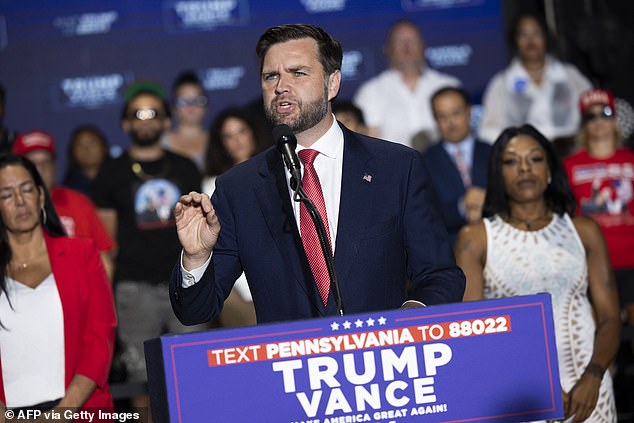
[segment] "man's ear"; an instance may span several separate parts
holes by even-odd
[[[341,70],[336,70],[328,76],[328,101],[333,100],[337,95],[339,91],[341,82]]]

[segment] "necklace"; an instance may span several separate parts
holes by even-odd
[[[143,169],[142,165],[137,161],[131,159],[131,169],[134,174],[139,178],[145,181],[152,179],[157,179],[165,177],[169,172],[170,168],[169,163],[166,160],[161,170],[156,174],[147,174]]]
[[[534,230],[535,224],[543,220],[550,219],[551,211],[547,211],[543,214],[535,218],[531,219],[519,219],[509,215],[504,218],[508,223],[516,222],[522,224],[526,227],[526,230],[530,231]]]
[[[25,271],[30,268],[30,261],[34,261],[33,260],[32,258],[31,260],[23,262],[19,262],[12,265],[11,267],[13,268],[13,272],[18,273]]]

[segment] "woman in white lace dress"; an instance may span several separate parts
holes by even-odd
[[[607,370],[618,350],[620,325],[618,297],[603,236],[598,225],[591,219],[574,215],[575,202],[562,164],[548,140],[531,125],[517,128],[506,128],[498,138],[491,152],[483,222],[463,227],[456,244],[456,259],[468,278],[464,299],[473,300],[548,292],[552,295],[562,394],[566,418],[576,422],[617,422],[611,376]]]

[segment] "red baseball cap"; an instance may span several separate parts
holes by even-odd
[[[12,147],[13,152],[20,155],[25,155],[36,150],[44,150],[49,152],[55,156],[55,141],[51,134],[38,130],[34,130],[17,136]]]
[[[604,89],[595,88],[585,91],[580,95],[579,104],[580,111],[583,115],[589,108],[596,105],[609,106],[614,113],[615,109],[615,102],[612,93]]]

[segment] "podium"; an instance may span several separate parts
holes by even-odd
[[[376,422],[394,423],[417,422],[512,422],[562,418],[563,414],[550,294],[538,294],[502,299],[442,305],[416,309],[386,311],[186,334],[165,336],[146,341],[145,348],[153,416],[157,423],[243,422],[334,423]]]

